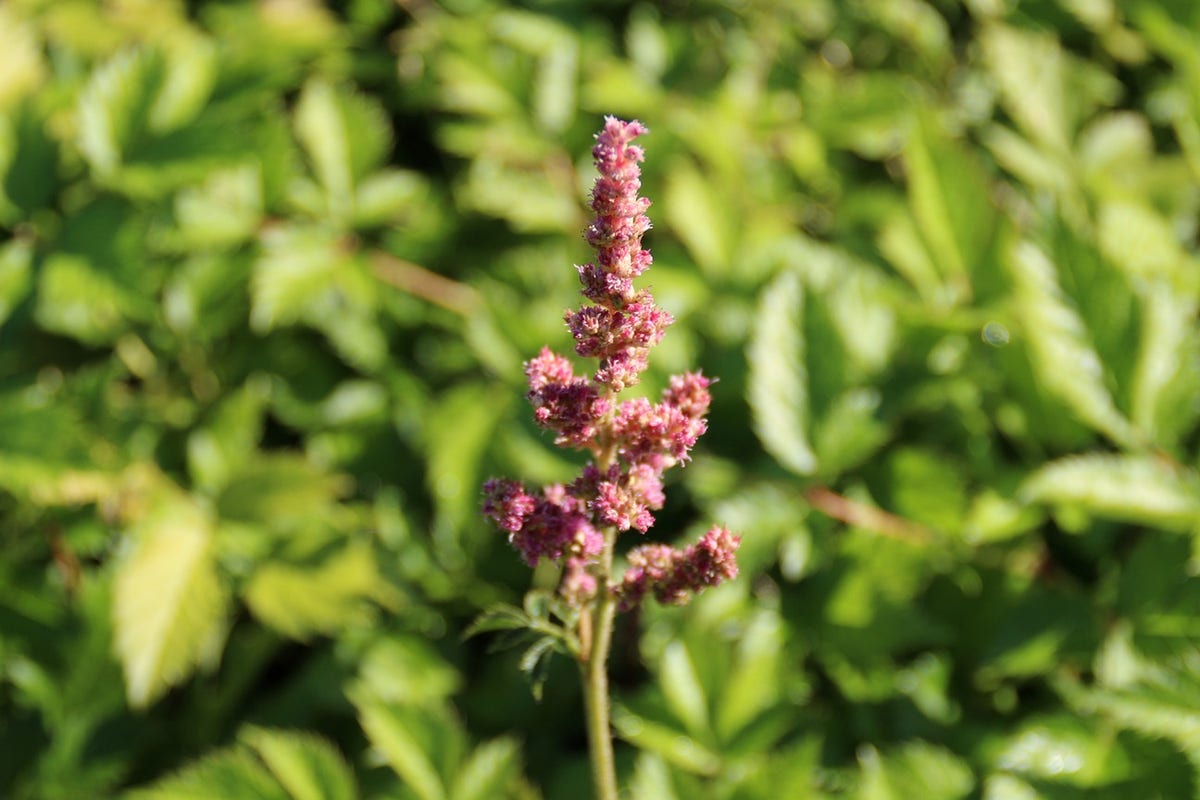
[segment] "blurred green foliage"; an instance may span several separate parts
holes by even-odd
[[[478,484],[490,473],[560,481],[577,468],[537,431],[523,402],[521,362],[544,344],[566,351],[561,309],[575,304],[591,136],[606,112],[646,122],[655,296],[677,318],[644,383],[653,394],[671,373],[699,367],[720,377],[708,433],[651,534],[669,540],[716,519],[743,533],[742,578],[683,609],[651,609],[619,630],[613,668],[621,776],[635,798],[1029,799],[1200,797],[1200,430],[1200,259],[1200,7],[1187,0],[750,0],[726,2],[245,1],[9,0],[0,11],[0,795],[16,798],[577,798],[588,783],[580,701],[569,663],[553,661],[542,703],[532,702],[513,657],[460,636],[482,607],[522,596],[530,576],[477,512]]]

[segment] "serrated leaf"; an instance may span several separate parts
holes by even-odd
[[[374,701],[361,698],[355,701],[359,711],[359,720],[371,743],[384,757],[388,763],[420,800],[444,800],[447,796],[441,777],[422,744],[425,740],[415,728],[412,712],[406,713],[397,708]]]
[[[518,662],[520,671],[526,676],[534,699],[540,701],[542,697],[544,685],[549,676],[549,664],[554,653],[563,651],[563,645],[561,637],[553,635],[545,635],[537,638],[522,654]]]
[[[1088,333],[1077,311],[1068,304],[1059,286],[1054,265],[1039,248],[1028,242],[1020,242],[1010,249],[1008,264],[1014,280],[1016,307],[1035,373],[1045,389],[1067,405],[1080,419],[1119,444],[1133,445],[1139,442],[1137,432],[1118,410],[1106,384],[1103,365],[1088,337]]]
[[[483,743],[474,750],[458,771],[449,795],[451,800],[486,800],[503,797],[508,783],[514,778],[518,770],[520,753],[518,744],[512,739],[505,737]]]
[[[721,757],[680,730],[642,717],[617,704],[613,709],[612,720],[614,728],[622,738],[639,748],[651,751],[687,771],[699,775],[715,775],[721,770]]]
[[[1200,347],[1195,326],[1197,303],[1194,299],[1164,283],[1155,282],[1143,290],[1140,299],[1143,307],[1140,344],[1131,393],[1131,414],[1134,424],[1162,447],[1173,448],[1180,437],[1192,428],[1200,411]]]
[[[243,467],[232,473],[216,502],[221,516],[228,519],[263,524],[280,530],[311,523],[332,511],[337,498],[348,490],[348,480],[343,476],[327,473],[308,460],[293,454],[279,453],[254,457]]]
[[[306,152],[324,191],[329,215],[335,223],[344,224],[354,217],[355,184],[369,169],[377,166],[385,155],[391,141],[391,132],[384,112],[375,102],[360,95],[337,89],[322,80],[314,79],[306,85],[297,104],[295,115],[296,133]]]
[[[414,213],[418,204],[426,201],[429,193],[429,188],[424,177],[416,172],[397,170],[387,170],[370,175],[360,182],[356,192],[354,223],[360,227],[369,227],[389,224]]]
[[[79,148],[100,177],[111,176],[122,164],[127,150],[145,130],[150,110],[162,76],[161,61],[145,51],[129,50],[116,55],[95,71],[80,96],[78,111]]]
[[[189,248],[206,247],[220,248],[235,245],[247,239],[256,232],[261,221],[263,205],[261,170],[256,164],[245,164],[236,167],[215,171],[201,184],[183,190],[176,196],[175,213],[183,244]]]
[[[1139,278],[1175,280],[1186,266],[1185,254],[1169,221],[1145,204],[1126,200],[1105,202],[1100,208],[1096,225],[1099,249],[1110,262],[1124,270],[1130,277]]]
[[[188,469],[196,484],[209,491],[215,491],[225,486],[229,478],[252,457],[262,432],[264,410],[270,387],[265,381],[252,379],[242,386],[226,394],[204,426],[193,431],[187,442]]]
[[[654,798],[658,800],[679,800],[672,782],[670,768],[664,760],[650,753],[642,752],[638,754],[631,785],[634,797],[645,798]]]
[[[787,269],[762,291],[755,325],[747,350],[748,365],[747,392],[756,433],[765,450],[784,466],[801,475],[810,475],[818,466],[807,435],[809,415],[806,351],[803,324],[805,293],[800,274],[796,269]]]
[[[371,647],[360,659],[359,676],[364,685],[383,701],[416,705],[438,705],[461,688],[462,677],[429,643],[415,637],[384,639]]]
[[[148,113],[148,125],[153,131],[161,133],[178,129],[193,121],[207,102],[217,78],[218,55],[217,48],[210,39],[197,35],[174,35],[168,47],[164,49],[164,74]]]
[[[292,566],[280,561],[272,561],[254,573],[245,591],[245,599],[252,612],[267,625],[292,638],[304,640],[315,634],[332,634],[363,621],[368,602],[381,596],[384,585],[371,549],[363,544],[350,544],[314,567]]]
[[[1071,132],[1067,112],[1066,88],[1064,82],[1065,65],[1061,45],[1048,33],[1038,33],[1001,25],[991,25],[984,30],[981,41],[987,66],[997,82],[1009,112],[1030,136],[1059,153],[1067,153]]]
[[[246,749],[239,748],[221,751],[198,761],[146,788],[138,789],[123,795],[123,800],[230,800],[293,800],[264,767]]]
[[[964,762],[948,751],[923,742],[914,742],[882,756],[870,745],[860,751],[859,761],[864,776],[857,800],[907,800],[920,797],[924,800],[959,800],[970,795],[975,782],[971,769]]]
[[[47,330],[73,337],[86,344],[96,345],[113,342],[127,327],[126,312],[128,307],[125,292],[113,282],[108,275],[84,258],[63,253],[56,253],[47,258],[41,269],[36,313],[39,324]]]
[[[882,398],[875,387],[848,390],[836,397],[819,422],[814,433],[814,445],[822,477],[832,479],[840,473],[857,466],[877,452],[891,435],[890,427],[877,417]]]
[[[353,774],[341,754],[326,740],[313,735],[251,727],[238,737],[251,747],[264,762],[294,800],[354,800],[358,795]]]
[[[30,243],[14,240],[0,246],[0,328],[18,305],[28,294],[33,285],[33,249]]]
[[[714,183],[705,177],[690,160],[679,159],[666,173],[668,177],[663,204],[666,221],[683,243],[691,257],[702,270],[711,274],[724,269],[729,259],[733,232],[726,226],[730,216],[722,210],[721,201],[714,195]]]
[[[115,649],[124,669],[128,700],[133,707],[147,707],[172,686],[187,678],[198,665],[211,665],[218,659],[226,630],[227,592],[217,572],[213,555],[211,521],[188,500],[174,498],[138,525],[143,530],[135,552],[119,566],[115,580],[113,610]]]
[[[1102,715],[1127,728],[1155,737],[1162,737],[1174,741],[1195,761],[1200,758],[1200,687],[1195,676],[1165,672],[1144,684],[1122,689],[1084,689],[1077,687],[1068,687],[1066,693],[1068,699],[1078,710]]]
[[[1191,472],[1148,456],[1116,456],[1102,453],[1064,458],[1045,465],[1028,478],[1021,488],[1021,495],[1032,502],[1077,506],[1097,516],[1184,531],[1192,530],[1200,519],[1200,484]]]
[[[762,611],[750,619],[737,645],[735,665],[722,689],[715,715],[717,729],[723,741],[728,741],[741,731],[758,715],[778,702],[780,695],[780,682],[779,665],[782,645],[783,627],[777,613]]]
[[[9,112],[0,113],[0,220],[11,227],[19,221],[25,220],[52,201],[58,191],[59,143],[48,131],[45,113],[31,97]]]
[[[481,633],[506,630],[519,630],[531,627],[532,621],[522,609],[504,604],[499,604],[484,611],[469,625],[462,635],[463,640]]]
[[[1075,716],[1062,714],[1053,716],[1034,717],[1021,725],[1019,730],[1006,738],[996,754],[994,763],[997,768],[1036,779],[1043,779],[1083,786],[1102,785],[1107,762],[1114,757],[1112,740],[1107,736],[1097,736],[1093,725]]]
[[[458,537],[469,515],[478,514],[478,488],[481,484],[480,469],[480,455],[490,443],[496,426],[505,410],[505,403],[496,399],[495,392],[488,387],[477,383],[467,383],[456,387],[442,396],[427,418],[424,432],[428,455],[426,482],[437,506],[434,527],[435,544],[444,556],[456,558],[455,554],[464,544]]]
[[[255,331],[266,332],[277,327],[299,321],[305,314],[332,286],[338,269],[344,265],[344,254],[340,252],[334,239],[320,229],[294,227],[269,232],[263,238],[262,254],[256,263],[251,288],[252,308],[250,322]]]
[[[988,187],[980,167],[966,150],[939,131],[931,113],[918,113],[905,150],[908,173],[909,202],[913,215],[944,279],[961,294],[969,291],[968,278],[978,265],[978,260],[986,254],[994,213],[988,202]]]
[[[710,735],[708,701],[690,654],[683,642],[677,640],[669,643],[664,650],[659,667],[659,686],[668,705],[691,735],[702,738]]]

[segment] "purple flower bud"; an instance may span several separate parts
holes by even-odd
[[[589,560],[578,557],[568,557],[566,561],[564,572],[559,587],[560,594],[573,606],[577,608],[595,596],[598,585],[596,578],[589,570]]]
[[[509,540],[531,567],[541,558],[559,559],[566,555],[593,557],[603,548],[603,537],[592,524],[586,501],[575,496],[558,484],[548,486],[538,495],[529,495],[516,482],[492,479],[485,484],[484,513],[493,519],[501,529],[509,532]]]
[[[588,380],[574,375],[569,361],[545,347],[538,356],[526,363],[525,368],[530,390],[527,396],[534,408],[534,416],[538,424],[557,433],[556,444],[579,448],[590,446],[597,434],[599,421],[611,410],[611,403]]]
[[[513,534],[520,530],[529,516],[533,514],[536,508],[536,499],[526,493],[523,486],[517,482],[506,479],[490,479],[484,485],[483,489],[485,497],[482,510],[485,515],[492,519],[500,529]]]
[[[741,539],[722,527],[714,526],[696,543],[681,552],[663,544],[643,545],[632,550],[628,555],[629,566],[621,583],[615,589],[621,609],[628,610],[636,606],[647,594],[652,593],[659,603],[679,605],[687,602],[695,593],[737,577],[736,551]]]

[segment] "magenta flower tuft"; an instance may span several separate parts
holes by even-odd
[[[741,539],[722,527],[713,527],[696,543],[681,551],[662,544],[644,545],[633,550],[628,555],[629,568],[616,590],[622,609],[634,608],[649,593],[662,603],[679,605],[687,602],[693,594],[705,588],[712,587],[737,576],[736,552]]]
[[[568,359],[546,348],[524,365],[536,423],[555,433],[557,445],[589,451],[594,458],[570,485],[553,484],[533,493],[515,481],[492,479],[484,485],[483,513],[495,522],[527,563],[534,566],[541,557],[562,562],[564,569],[558,592],[571,604],[580,609],[599,594],[628,610],[649,593],[666,603],[681,603],[697,591],[735,576],[738,539],[723,528],[714,528],[697,543],[680,552],[660,543],[635,548],[629,555],[629,570],[620,584],[608,584],[615,534],[633,529],[645,533],[655,522],[653,513],[664,506],[662,471],[689,459],[691,450],[705,430],[712,381],[697,372],[672,377],[658,404],[640,397],[618,403],[615,395],[639,382],[651,349],[659,343],[674,319],[657,305],[649,290],[637,290],[632,282],[652,264],[651,253],[642,247],[642,236],[652,227],[646,213],[651,201],[639,196],[643,149],[630,143],[648,130],[640,123],[607,117],[592,152],[599,175],[590,197],[594,217],[584,235],[596,252],[593,262],[576,267],[588,304],[563,315],[579,357],[596,360],[592,375],[577,375]]]

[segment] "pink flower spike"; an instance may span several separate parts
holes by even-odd
[[[664,506],[663,471],[687,460],[697,440],[706,430],[712,380],[697,371],[673,376],[658,403],[640,397],[619,402],[616,395],[641,381],[651,350],[660,343],[673,320],[646,289],[637,289],[633,282],[654,263],[641,238],[651,229],[650,200],[640,196],[643,149],[632,142],[649,131],[637,120],[627,122],[608,116],[592,150],[598,175],[589,197],[593,216],[583,235],[596,252],[591,262],[575,267],[588,304],[563,315],[579,358],[594,359],[590,374],[577,375],[570,360],[545,347],[524,365],[536,424],[555,433],[555,445],[589,451],[594,459],[572,483],[547,485],[539,492],[528,491],[516,481],[492,480],[485,483],[483,510],[530,566],[544,558],[556,561],[565,568],[558,593],[577,609],[594,601],[597,592],[612,592],[622,609],[634,608],[648,593],[664,603],[684,603],[697,591],[737,575],[735,553],[740,540],[724,528],[713,528],[698,542],[680,551],[657,543],[635,548],[628,554],[629,568],[620,584],[612,585],[613,535],[633,529],[645,534],[655,523],[654,513]]]

